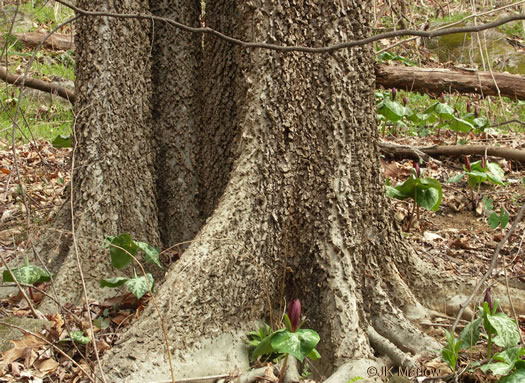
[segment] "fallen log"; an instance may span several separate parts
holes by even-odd
[[[38,79],[28,78],[24,79],[24,75],[16,75],[7,71],[6,67],[0,66],[0,79],[8,82],[8,83],[20,86],[23,82],[25,86],[34,89],[57,95],[68,100],[74,105],[75,99],[75,91],[61,86],[57,84],[44,81]]]
[[[494,80],[490,72],[486,72],[465,70],[453,70],[438,68],[426,68],[386,65],[376,65],[375,69],[376,77],[376,85],[380,85],[386,88],[394,88],[433,94],[438,95],[444,92],[449,93],[457,92],[460,93],[481,93],[486,96],[497,96],[499,87],[500,95],[515,99],[525,100],[525,76],[516,75],[505,73],[493,72]]]
[[[59,34],[55,33],[50,36],[43,44],[44,48],[52,50],[67,50],[74,49],[73,35],[69,34]],[[32,48],[37,47],[44,39],[47,35],[47,33],[31,32],[27,32],[23,33],[17,33],[13,35],[26,46]]]
[[[379,146],[382,152],[395,158],[412,158],[417,159],[422,155],[419,153],[433,157],[441,155],[453,156],[468,155],[485,155],[497,157],[515,161],[525,164],[525,150],[514,149],[510,148],[479,145],[430,146],[424,147],[413,147],[380,141]]]
[[[394,88],[430,93],[438,95],[444,92],[475,93],[481,92],[485,95],[497,95],[497,89],[489,72],[454,71],[438,68],[424,68],[397,66],[379,65],[375,67],[376,77],[376,84],[388,88]],[[494,76],[497,82],[501,95],[512,98],[525,100],[525,76],[494,72]],[[56,94],[74,103],[74,91],[63,88],[59,85],[31,79],[26,79],[25,86]],[[7,78],[5,68],[0,68],[0,78],[12,84],[18,76],[11,74],[7,76],[16,76]]]

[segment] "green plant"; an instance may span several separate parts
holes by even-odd
[[[111,263],[114,268],[121,269],[129,265],[135,257],[139,249],[145,253],[145,258],[147,263],[155,263],[157,266],[162,267],[159,261],[159,251],[152,246],[146,243],[133,240],[129,234],[122,234],[117,237],[106,237],[106,246],[110,248]],[[100,287],[117,288],[124,285],[139,299],[149,291],[153,291],[154,283],[154,277],[149,273],[138,277],[134,269],[132,278],[122,277],[116,277],[100,280]]]
[[[453,334],[444,329],[447,342],[445,347],[442,349],[441,354],[442,359],[445,361],[453,372],[456,371],[456,365],[459,358],[459,352],[461,348],[462,342],[455,338]]]
[[[488,223],[491,228],[496,229],[499,225],[503,230],[509,222],[509,215],[502,206],[498,215],[493,209],[493,200],[489,198],[483,197],[483,205],[486,213],[488,217]]]
[[[37,283],[41,283],[50,281],[51,275],[47,271],[40,267],[35,265],[31,265],[26,257],[23,266],[16,268],[12,268],[10,274],[9,270],[4,270],[2,277],[4,283],[17,281],[28,285],[33,285]],[[32,300],[34,300],[33,291],[31,287],[27,290],[29,290],[29,294]]]
[[[267,360],[281,359],[284,355],[283,369],[281,371],[285,372],[289,354],[293,356],[302,362],[307,357],[313,360],[320,358],[320,355],[315,348],[320,339],[318,333],[310,329],[301,329],[301,323],[299,323],[301,314],[301,302],[297,299],[291,299],[288,309],[288,314],[284,314],[284,318],[285,327],[272,332],[268,324],[258,330],[258,332],[252,332],[248,334],[252,339],[248,342],[254,349],[251,354],[252,361],[262,356],[267,356]]]
[[[466,176],[468,177],[467,182],[471,191],[472,209],[475,210],[477,205],[479,189],[481,184],[488,181],[496,185],[505,186],[503,179],[504,177],[504,171],[500,168],[498,164],[488,162],[485,157],[478,161],[471,163],[468,156],[465,156],[464,172],[449,178],[446,182],[453,183],[457,183]]]
[[[23,266],[16,268],[11,269],[12,274],[7,270],[3,270],[3,282],[14,282],[13,276],[18,282],[26,284],[32,285],[36,283],[40,283],[50,281],[50,274],[42,268],[38,266],[30,264],[28,259],[26,258]]]
[[[257,330],[259,331],[252,331],[247,334],[248,338],[248,342],[247,343],[250,348],[256,349],[261,343],[264,339],[273,333],[270,326],[266,323]],[[271,353],[261,355],[262,362],[271,361],[275,362],[281,359],[285,355],[282,353],[275,352]]]
[[[489,127],[488,118],[480,115],[480,109],[477,105],[473,107],[469,100],[466,101],[466,113],[462,114],[459,112],[465,108],[465,104],[460,101],[456,101],[454,107],[450,106],[446,101],[443,93],[438,101],[431,102],[428,106],[428,97],[418,96],[412,93],[410,93],[402,98],[402,103],[395,101],[397,90],[393,88],[390,95],[382,92],[376,92],[377,106],[377,118],[382,129],[383,136],[387,125],[394,127],[392,132],[395,136],[398,127],[422,135],[428,134],[429,129],[436,130],[439,135],[440,130],[445,128],[456,132],[456,144],[458,139],[457,132],[467,133],[473,131],[479,134]],[[415,108],[408,108],[409,102]],[[424,111],[417,111],[416,109]]]
[[[502,312],[498,312],[498,301],[492,301],[489,287],[485,293],[483,305],[479,310],[478,316],[463,329],[458,339],[454,335],[445,330],[447,343],[441,352],[442,359],[448,364],[452,371],[456,371],[456,366],[460,351],[471,348],[477,344],[484,330],[484,336],[487,340],[487,349],[488,363],[482,365],[478,362],[472,364],[472,367],[478,367],[484,374],[490,370],[494,375],[508,375],[499,382],[520,382],[525,376],[525,362],[522,358],[525,354],[525,348],[519,346],[520,338],[515,321],[510,318]],[[498,346],[502,351],[493,354],[493,345]]]
[[[420,206],[428,210],[436,211],[439,207],[443,196],[441,185],[437,180],[427,177],[422,178],[420,168],[418,162],[414,162],[414,174],[409,177],[406,181],[393,187],[389,185],[389,181],[387,179],[386,191],[388,196],[396,199],[403,200],[410,198],[413,200],[413,208],[409,216],[406,231],[409,232],[415,211],[419,221],[419,206]]]
[[[82,330],[75,330],[70,332],[70,338],[65,338],[61,340],[62,342],[71,341],[77,343],[86,345],[90,343],[91,339],[87,336],[86,336]]]

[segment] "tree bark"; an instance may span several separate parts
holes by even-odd
[[[438,345],[419,331],[407,318],[423,314],[414,290],[422,293],[427,272],[404,244],[388,216],[377,143],[378,135],[374,120],[373,73],[373,52],[368,46],[321,56],[256,50],[244,51],[208,36],[203,42],[203,62],[200,79],[205,83],[202,110],[199,129],[208,137],[200,157],[205,181],[210,180],[209,189],[203,191],[206,211],[213,212],[182,257],[170,270],[157,295],[174,352],[177,377],[201,376],[248,368],[247,352],[241,341],[243,334],[263,318],[277,326],[286,300],[296,296],[302,300],[309,327],[318,330],[323,340],[319,347],[323,357],[320,367],[326,374],[343,365],[342,379],[366,373],[366,368],[374,363],[373,348],[369,340],[370,327],[380,334],[373,339],[378,347],[389,338],[400,355],[399,347],[416,353]],[[365,3],[339,2],[301,4],[290,8],[263,1],[236,2],[223,0],[206,2],[207,25],[242,39],[291,44],[321,45],[367,36],[369,15]],[[135,381],[170,378],[156,312],[150,307],[106,358],[110,380]],[[440,277],[431,275],[436,282],[434,292],[441,291]],[[404,363],[412,366],[415,360],[406,356]],[[141,348],[140,356],[136,353],[137,343]]]
[[[77,42],[76,80],[77,98],[75,106],[77,117],[74,128],[75,146],[75,165],[72,178],[73,200],[64,205],[54,229],[43,243],[43,250],[49,254],[51,268],[57,270],[54,284],[64,301],[80,301],[82,291],[79,277],[77,273],[76,252],[69,234],[59,245],[59,250],[49,251],[50,244],[54,244],[57,234],[56,230],[70,232],[72,228],[72,216],[78,245],[78,252],[82,259],[82,266],[91,296],[100,299],[114,292],[98,288],[98,279],[116,274],[109,264],[107,255],[102,250],[102,242],[106,236],[129,233],[135,238],[156,246],[160,245],[157,222],[157,208],[155,198],[155,176],[153,156],[151,113],[150,47],[149,22],[101,17],[80,19],[76,26],[79,38]],[[124,13],[149,9],[146,0],[127,1],[129,7],[119,6],[111,9],[104,0],[94,1],[78,1],[81,7]],[[44,302],[48,309],[55,306],[49,301]]]
[[[505,73],[494,72],[492,77],[491,73],[487,72],[462,70],[454,71],[448,69],[436,68],[425,68],[398,66],[381,65],[375,67],[376,79],[377,84],[387,88],[393,88],[404,89],[408,91],[417,91],[423,93],[430,93],[436,95],[443,93],[454,93],[452,92],[481,94],[487,96],[502,96],[521,100],[525,99],[525,77],[520,75],[516,75]]]
[[[201,146],[206,142],[198,125],[202,107],[200,83],[193,80],[199,77],[199,66],[201,62],[201,37],[196,34],[190,34],[163,23],[155,23],[152,29],[152,68],[153,93],[152,98],[154,143],[156,156],[155,163],[157,181],[156,192],[159,214],[159,230],[164,247],[169,247],[194,238],[206,218],[200,201],[201,191],[201,176],[198,160]],[[198,0],[182,1],[172,0],[150,2],[154,14],[172,18],[187,25],[194,25],[199,21],[200,4]]]

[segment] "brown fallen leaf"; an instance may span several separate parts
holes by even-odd
[[[34,363],[34,367],[39,371],[44,374],[48,374],[53,372],[58,368],[59,364],[58,362],[52,359],[46,359],[42,360],[39,360]]]
[[[3,376],[6,372],[9,365],[18,359],[23,357],[26,349],[38,349],[46,343],[44,341],[30,334],[24,334],[24,338],[20,340],[11,340],[10,342],[14,344],[14,347],[2,353],[2,360],[0,360],[0,376]]]

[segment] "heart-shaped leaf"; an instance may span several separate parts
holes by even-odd
[[[137,252],[138,247],[129,234],[122,234],[115,237],[108,237],[107,239],[110,245],[110,251],[111,261],[114,268],[120,269],[130,264],[132,260],[129,254],[135,256]]]
[[[15,278],[18,282],[31,285],[35,283],[39,283],[43,282],[50,281],[50,275],[42,268],[38,266],[27,264],[23,266],[18,268],[12,268],[11,270]],[[15,282],[8,270],[3,270],[3,282]]]

